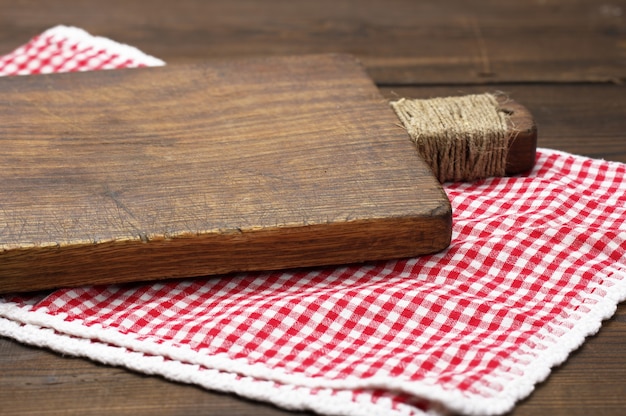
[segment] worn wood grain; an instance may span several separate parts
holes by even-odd
[[[60,23],[80,26],[94,33],[132,44],[169,62],[194,62],[222,57],[338,51],[356,53],[383,87],[385,97],[428,97],[503,90],[531,110],[539,130],[539,145],[599,158],[626,162],[626,94],[624,89],[626,49],[624,41],[626,5],[623,0],[599,2],[594,0],[446,1],[354,1],[330,2],[186,0],[125,1],[63,0],[52,2],[40,0],[0,1],[0,54],[8,52],[38,33]],[[36,414],[133,414],[278,415],[295,414],[233,396],[218,394],[50,353],[0,338],[0,413],[13,415]],[[623,304],[607,323],[512,412],[511,416],[542,415],[589,415],[622,416],[626,407],[626,308]],[[67,375],[62,384],[55,384],[60,373]],[[410,84],[426,86],[422,88],[403,88]]]
[[[60,23],[80,26],[91,32],[133,45],[170,63],[243,56],[343,52],[358,55],[378,83],[397,84],[436,84],[526,82],[622,82],[626,77],[626,53],[624,15],[626,11],[626,0],[614,0],[609,2],[556,0],[544,1],[462,1],[362,0],[336,1],[276,0],[270,1],[238,0],[181,0],[177,1],[155,0],[147,7],[141,2],[114,0],[103,3],[96,0],[68,0],[53,2],[42,0],[2,1],[0,5],[0,53],[6,53],[35,34]]]
[[[121,416],[164,415],[200,415],[285,416],[299,414],[276,408],[271,405],[242,399],[192,386],[167,381],[161,378],[131,372],[124,369],[101,365],[81,358],[64,357],[43,349],[25,346],[0,337],[0,414],[5,416],[44,415],[117,415]]]
[[[518,102],[504,95],[498,96],[499,110],[507,113],[508,117],[507,124],[508,146],[505,171],[506,175],[514,175],[526,172],[532,169],[535,163],[538,137],[536,124],[532,115],[526,107]]]
[[[359,262],[419,255],[438,251],[448,246],[451,233],[451,209],[447,198],[423,161],[419,158],[394,115],[362,68],[349,56],[336,55],[232,61],[207,65],[172,65],[164,67],[0,79],[0,193],[3,197],[0,214],[0,292],[34,290],[82,284],[120,282]]]

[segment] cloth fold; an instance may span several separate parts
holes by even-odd
[[[381,415],[502,414],[524,397],[591,334],[595,333],[626,295],[626,165],[539,148],[536,168],[526,176],[488,179],[471,183],[444,184],[455,212],[452,245],[442,253],[416,258],[341,267],[240,274],[227,278],[212,277],[152,283],[81,287],[34,295],[6,295],[0,298],[0,335],[69,354],[272,403],[288,409],[308,409],[326,415]],[[77,28],[57,27],[43,33],[21,48],[0,58],[0,75],[158,65],[162,62],[135,49],[90,35]],[[62,56],[65,64],[53,63],[51,56]]]

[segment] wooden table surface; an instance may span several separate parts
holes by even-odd
[[[276,55],[333,52],[353,53],[363,62],[385,97],[426,97],[499,90],[527,106],[534,115],[539,128],[539,145],[594,157],[626,162],[626,37],[626,1],[563,0],[483,1],[318,0],[314,1],[151,0],[73,1],[0,0],[0,55],[5,54],[46,29],[59,24],[79,26],[92,33],[135,46],[170,63],[189,62],[249,55]],[[282,415],[297,414],[229,395],[216,393],[78,359],[62,356],[0,337],[0,414],[103,414],[162,415],[193,414]],[[610,320],[543,383],[510,414],[515,415],[622,415],[626,406],[626,305],[622,304]]]

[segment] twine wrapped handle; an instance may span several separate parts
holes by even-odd
[[[488,177],[519,173],[532,168],[536,149],[536,128],[528,112],[518,104],[490,93],[465,96],[425,99],[402,99],[390,103],[423,158],[431,167],[439,182],[454,181],[472,181]],[[521,113],[521,118],[513,119],[516,111]],[[513,104],[508,106],[502,103]]]

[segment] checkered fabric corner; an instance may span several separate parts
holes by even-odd
[[[165,64],[160,60],[150,56],[133,47],[121,44],[102,37],[94,37],[83,30],[75,27],[57,26],[46,31],[29,42],[10,53],[0,57],[0,76],[13,75],[25,75],[79,71],[128,68],[143,66],[159,66]]]
[[[60,290],[36,296],[17,295],[0,297],[0,335],[103,362],[276,404],[287,409],[308,409],[322,414],[355,415],[437,415],[452,412],[467,414],[502,414],[532,392],[535,384],[543,379],[609,317],[626,295],[626,166],[540,148],[535,169],[526,176],[444,185],[454,210],[453,240],[450,248],[436,255],[364,265],[264,273],[246,273],[227,278],[203,278],[144,284],[86,287]],[[1,59],[0,70],[13,73],[42,72],[41,66],[51,55],[18,57],[38,49],[30,44]],[[31,44],[81,45],[74,50],[92,50],[83,31],[57,29],[32,40]],[[88,65],[93,61],[64,56],[74,70],[102,68]],[[155,58],[135,59],[127,65],[152,65]],[[110,50],[102,50],[101,56],[116,55]],[[80,43],[71,36],[80,32]]]

